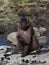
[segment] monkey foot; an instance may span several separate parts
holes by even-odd
[[[25,54],[22,54],[21,57],[23,57],[27,56],[26,52]]]
[[[23,52],[21,56],[21,57],[25,57],[25,56],[29,55],[29,52]]]

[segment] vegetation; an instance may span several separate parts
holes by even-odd
[[[11,24],[9,25],[14,24],[17,22],[18,22],[18,11],[20,8],[25,9],[25,11],[29,14],[30,14],[29,18],[31,23],[33,24],[37,24],[37,23],[40,25],[42,25],[43,22],[44,24],[43,23],[44,26],[49,27],[49,0],[2,0],[4,1],[0,0],[0,2],[2,6],[0,6],[0,24],[7,25]],[[41,22],[39,23],[37,22]],[[5,1],[7,2],[4,2]]]

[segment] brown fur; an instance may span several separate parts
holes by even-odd
[[[39,45],[38,38],[37,40],[36,36],[33,36],[32,47],[34,50],[39,50],[40,46]]]
[[[22,30],[19,26],[17,34],[15,40],[13,37],[12,44],[14,45],[20,50],[22,51],[23,49],[22,45],[18,42],[17,37],[17,35],[21,35],[24,39],[25,37],[26,42],[29,44],[30,40],[31,32],[30,28],[26,31]],[[32,46],[32,50],[35,49],[33,50],[38,50],[39,48],[39,43],[35,35],[33,35]],[[27,51],[29,45],[28,46],[25,46],[24,51]]]
[[[31,34],[31,29],[29,27],[29,29],[25,31],[23,30],[19,27],[18,30],[18,34],[16,35],[21,35],[26,41],[29,45]],[[32,45],[32,49],[36,50],[39,49],[39,43],[36,37],[35,36],[34,34],[33,36]],[[23,48],[19,42],[17,44],[18,49],[19,49],[23,50]],[[25,46],[24,51],[26,51],[28,48],[28,46]],[[26,49],[26,47],[27,47],[27,48]]]
[[[30,39],[30,35],[31,33],[30,28],[26,31],[22,30],[19,26],[18,29],[18,34],[16,35],[21,35],[26,41],[29,45]],[[19,48],[23,50],[23,49],[20,43],[16,44],[18,45],[18,49]],[[22,48],[20,48],[20,47],[21,47]]]
[[[18,24],[18,30],[17,31],[16,39],[13,40],[13,44],[16,45],[16,46],[19,50],[24,50],[24,51],[27,51],[27,50],[30,51],[31,49],[34,49],[35,50],[39,49],[39,44],[37,38],[35,37],[35,35],[34,35],[34,29],[32,28],[32,26],[30,23],[25,17],[23,17],[20,20]],[[24,46],[25,43],[23,43],[22,44],[18,41],[19,39],[18,39],[18,36],[21,36],[22,38],[25,39],[25,42],[28,44],[27,46]],[[31,42],[31,41],[33,41]],[[23,46],[22,45],[23,44]],[[27,47],[25,48],[25,47]],[[33,47],[31,48],[31,47]],[[31,39],[32,38],[32,39]],[[22,41],[22,40],[21,40]],[[23,40],[24,41],[24,40]],[[24,46],[24,47],[23,46]]]

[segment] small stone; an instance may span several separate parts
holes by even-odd
[[[29,60],[28,59],[24,62],[29,63]]]
[[[35,56],[34,54],[33,58],[37,57]]]
[[[8,60],[4,59],[4,61],[2,61],[2,65],[6,65],[8,62],[9,64]]]
[[[0,49],[3,50],[5,49]]]
[[[11,55],[7,54],[4,54],[5,58],[6,58]]]
[[[5,60],[4,59],[4,57],[1,57],[1,61]]]
[[[23,57],[27,56],[27,53],[22,53],[21,57]]]
[[[25,62],[24,58],[23,60],[22,58],[22,62]]]
[[[11,59],[9,58],[5,58],[9,60]]]
[[[41,59],[40,63],[46,63],[46,61],[42,60]]]
[[[35,63],[36,63],[36,60],[33,61],[32,60],[30,64]]]

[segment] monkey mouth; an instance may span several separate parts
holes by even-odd
[[[22,24],[21,29],[23,29],[25,31],[26,30],[31,26],[29,25],[24,26],[26,25],[23,26]]]

